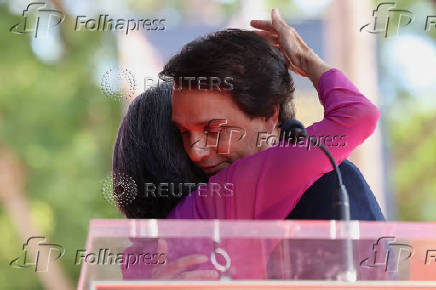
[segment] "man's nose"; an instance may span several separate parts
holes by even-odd
[[[190,140],[190,146],[188,154],[191,160],[195,162],[198,162],[205,158],[209,156],[213,148],[206,144],[206,136],[203,132],[195,134],[192,134]]]

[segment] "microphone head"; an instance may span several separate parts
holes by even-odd
[[[281,135],[280,139],[281,141],[284,134],[286,138],[287,139],[292,139],[297,138],[301,136],[306,137],[307,135],[306,130],[302,123],[295,119],[289,119],[284,122],[280,125],[281,131]]]

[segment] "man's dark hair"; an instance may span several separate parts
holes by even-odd
[[[281,52],[270,44],[255,32],[235,29],[222,30],[197,39],[185,45],[181,52],[171,58],[159,75],[163,79],[172,78],[176,80],[187,77],[216,77],[220,79],[231,78],[233,89],[229,91],[233,99],[242,111],[251,118],[258,117],[270,118],[273,114],[275,105],[279,105],[279,115],[278,120],[279,124],[286,120],[294,117],[295,113],[293,103],[293,93],[295,89],[293,79],[289,73],[285,59]],[[183,88],[187,82],[181,82]]]

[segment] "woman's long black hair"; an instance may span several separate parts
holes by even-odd
[[[118,208],[124,213],[127,218],[166,218],[169,213],[182,198],[189,193],[190,186],[182,186],[186,183],[208,182],[206,176],[191,161],[184,150],[181,136],[178,130],[173,124],[171,118],[171,86],[165,83],[156,87],[152,87],[134,99],[130,105],[120,125],[114,148],[112,164],[114,191],[114,199],[117,203]],[[127,178],[135,183],[136,187],[134,199],[127,200],[119,197],[119,189],[115,185],[120,183],[120,177]],[[160,197],[155,189],[154,194],[146,191],[146,183],[153,183],[156,188],[162,183],[173,183]]]

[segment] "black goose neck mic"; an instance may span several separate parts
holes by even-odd
[[[328,150],[324,146],[323,144],[317,144],[312,138],[308,138],[306,130],[302,124],[302,123],[294,119],[290,119],[282,123],[281,128],[280,140],[285,140],[294,141],[301,137],[307,139],[314,144],[315,147],[319,146],[319,147],[329,159],[331,164],[335,171],[338,184],[338,189],[335,193],[334,200],[334,207],[335,219],[338,220],[347,221],[345,225],[348,232],[349,230],[350,213],[348,193],[345,186],[342,181],[341,173],[335,161]],[[354,266],[353,253],[353,246],[351,237],[347,237],[342,244],[345,254],[343,264],[344,269],[337,274],[337,279],[340,280],[352,282],[356,281],[357,277],[357,273]]]
[[[338,184],[338,189],[335,195],[334,205],[335,219],[338,220],[343,220],[347,221],[350,220],[349,200],[347,191],[345,185],[343,184],[341,172],[332,156],[322,143],[318,143],[314,140],[312,138],[308,138],[309,141],[313,143],[315,147],[319,147],[329,159],[332,166],[335,171]],[[307,139],[307,133],[305,128],[302,123],[295,119],[289,119],[281,124],[281,133],[280,140],[297,140],[302,137]]]

